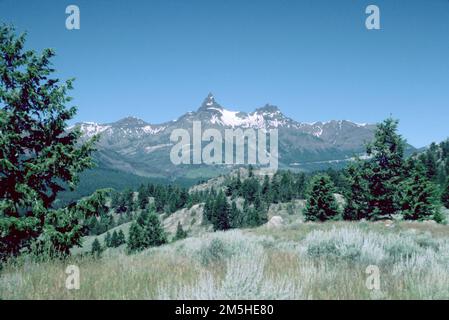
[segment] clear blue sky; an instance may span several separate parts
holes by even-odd
[[[361,122],[378,122],[391,114],[400,119],[401,133],[414,145],[418,147],[449,137],[449,0],[370,0],[270,0],[154,0],[138,1],[98,0],[46,1],[0,0],[0,21],[14,24],[19,31],[28,31],[28,46],[37,49],[51,47],[58,51],[55,66],[61,78],[76,77],[75,90],[71,92],[79,109],[76,121],[112,122],[130,114],[152,123],[168,121],[197,108],[209,91],[214,93],[219,103],[231,109],[250,111],[267,103],[276,104],[287,115],[298,121],[345,119]],[[382,31],[368,31],[365,27],[365,9],[370,3],[380,6]],[[81,11],[81,30],[70,31],[65,28],[65,7],[70,4],[77,4]]]

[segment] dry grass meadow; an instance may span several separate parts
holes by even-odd
[[[363,222],[293,223],[276,228],[259,227],[255,229],[210,233],[206,233],[131,255],[126,254],[124,246],[114,249],[107,249],[98,260],[87,254],[78,253],[65,260],[38,261],[29,257],[23,257],[4,265],[0,275],[0,299],[449,299],[449,226],[428,223],[414,223],[398,222],[386,226],[382,223]],[[80,272],[80,290],[68,290],[65,286],[67,265],[78,265]],[[380,290],[368,290],[366,268],[372,264],[379,268]]]

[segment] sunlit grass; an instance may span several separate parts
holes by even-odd
[[[449,227],[422,223],[397,223],[391,227],[380,223],[361,222],[357,223],[337,222],[324,224],[310,223],[297,223],[274,229],[261,228],[212,233],[194,237],[132,255],[127,255],[123,247],[105,251],[99,260],[86,256],[75,255],[66,260],[54,260],[43,262],[22,259],[5,265],[0,275],[0,298],[5,299],[449,299]],[[65,285],[65,268],[71,263],[79,266],[81,275],[80,290],[66,290]],[[365,270],[370,263],[379,266],[381,284],[380,291],[370,291],[365,284],[367,277]]]

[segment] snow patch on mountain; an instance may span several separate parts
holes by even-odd
[[[286,122],[274,117],[273,113],[269,113],[265,112],[263,113],[255,112],[247,114],[237,111],[233,111],[222,108],[211,107],[207,110],[213,110],[218,112],[218,115],[214,113],[211,117],[210,122],[213,124],[219,124],[225,126],[232,127],[255,128],[260,129],[268,127],[278,127],[285,124]],[[273,120],[268,120],[265,118],[270,118]]]
[[[111,128],[111,126],[107,125],[101,125],[97,123],[93,122],[83,122],[85,123],[78,124],[69,128],[70,129],[74,128],[75,126],[79,126],[81,131],[85,136],[90,137],[95,136],[93,135],[99,134]]]
[[[157,134],[162,131],[165,130],[166,127],[165,126],[159,127],[153,127],[149,125],[145,126],[142,129],[145,133],[154,135]]]

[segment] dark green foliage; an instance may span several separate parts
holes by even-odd
[[[127,243],[127,247],[128,251],[133,252],[141,250],[145,248],[146,246],[146,241],[143,227],[139,224],[137,222],[133,222],[130,227],[128,240]]]
[[[405,142],[397,132],[398,121],[391,119],[387,119],[377,127],[374,140],[367,148],[367,154],[372,157],[365,162],[359,161],[347,169],[347,185],[345,195],[347,200],[347,204],[343,215],[345,219],[354,220],[365,218],[373,220],[380,219],[401,213],[405,219],[416,220],[434,219],[439,222],[443,221],[439,206],[439,202],[436,196],[437,190],[436,182],[446,175],[445,162],[445,156],[448,151],[446,141],[438,145],[432,144],[426,152],[420,155],[404,160],[404,150]]]
[[[225,190],[226,196],[235,197],[240,196],[241,188],[241,184],[240,169],[237,173],[237,176],[234,178],[230,178],[228,182],[227,183],[226,192]]]
[[[368,217],[368,196],[369,192],[368,187],[368,180],[364,173],[364,163],[358,160],[358,162],[349,166],[347,170],[348,175],[347,176],[347,187],[345,195],[347,201],[346,206],[343,213],[343,218],[346,220],[359,220]]]
[[[211,222],[214,215],[214,206],[213,208],[214,203],[212,197],[207,197],[203,210],[204,222]]]
[[[397,132],[398,121],[390,118],[377,126],[374,141],[367,147],[367,154],[373,158],[365,163],[365,174],[368,178],[369,197],[368,198],[368,218],[373,219],[380,219],[386,217],[391,218],[391,215],[398,213],[400,209],[399,192],[399,185],[402,179],[403,174],[404,156],[404,150],[405,142]]]
[[[100,243],[98,239],[96,237],[92,244],[91,253],[95,258],[100,258],[103,251],[103,248]]]
[[[294,184],[296,198],[303,199],[305,196],[305,194],[307,186],[307,179],[305,174],[303,173],[299,173],[296,178],[295,186]]]
[[[441,196],[441,200],[443,204],[446,208],[449,208],[449,178],[448,176],[446,183],[443,187],[442,195]]]
[[[97,136],[83,144],[79,143],[81,132],[77,129],[67,132],[67,121],[73,118],[76,112],[76,107],[66,108],[71,99],[66,92],[72,89],[72,79],[62,83],[57,79],[51,77],[53,71],[50,60],[55,56],[53,50],[45,49],[40,55],[31,50],[25,50],[25,35],[15,36],[12,27],[0,26],[0,190],[0,259],[5,256],[18,254],[22,249],[30,247],[31,243],[39,237],[47,239],[66,252],[68,247],[77,243],[82,231],[81,220],[87,218],[79,208],[53,210],[52,206],[58,193],[68,187],[74,187],[78,181],[78,174],[85,169],[94,166],[90,157]]]
[[[184,230],[180,222],[178,222],[177,229],[175,236],[173,240],[175,241],[177,240],[181,240],[186,238],[188,234],[187,235],[187,231]]]
[[[244,225],[244,219],[243,212],[240,210],[238,208],[235,202],[236,201],[232,201],[231,207],[229,215],[230,225],[231,228],[238,228]]]
[[[118,247],[119,245],[119,241],[117,232],[114,230],[111,237],[111,247]]]
[[[71,203],[91,194],[96,190],[106,188],[110,188],[121,192],[127,188],[131,188],[133,189],[138,188],[140,184],[157,183],[155,182],[163,184],[166,183],[165,179],[151,178],[143,177],[132,174],[128,172],[121,171],[110,168],[103,167],[101,162],[99,162],[97,167],[86,170],[79,174],[79,181],[74,190],[69,190],[59,193],[55,202],[55,207],[61,208],[66,206]],[[116,207],[115,205],[111,205],[112,207]],[[113,200],[117,198],[112,198]]]
[[[158,216],[153,212],[143,211],[139,216],[136,221],[131,225],[129,234],[129,238],[127,243],[127,247],[130,252],[135,251],[154,246],[159,246],[167,242],[166,234],[165,234]]]
[[[109,231],[108,231],[105,237],[104,243],[106,247],[111,247],[111,235]]]
[[[174,185],[158,185],[150,184],[144,185],[142,184],[139,188],[137,194],[137,201],[134,200],[134,192],[130,189],[126,189],[122,192],[116,192],[112,202],[112,206],[117,213],[125,213],[129,214],[137,210],[144,210],[153,207],[156,212],[161,212],[172,213],[184,207],[190,207],[197,203],[201,202],[203,197],[198,193],[189,194],[187,189],[185,188]],[[150,202],[151,197],[154,201]]]
[[[161,225],[159,218],[156,214],[152,212],[148,216],[148,218],[144,226],[144,229],[147,241],[147,246],[158,246],[163,244],[167,242],[165,233]]]
[[[262,181],[253,175],[242,182],[239,174],[234,178],[229,179],[226,184],[226,195],[232,198],[238,197],[242,197],[250,203],[254,203],[258,194],[266,204],[291,201],[293,199],[304,198],[308,177],[303,173],[293,173],[290,171],[279,171],[271,178],[267,175],[264,176]]]
[[[261,193],[263,198],[266,203],[271,203],[272,199],[271,200],[272,195],[271,194],[271,190],[270,179],[268,175],[265,175],[264,178],[261,189]]]
[[[349,188],[348,183],[346,172],[345,170],[336,170],[333,168],[328,168],[324,173],[328,175],[332,181],[335,187],[337,193],[344,194],[348,189]]]
[[[128,222],[132,220],[132,215],[130,214],[120,214],[117,221],[116,226],[118,226]]]
[[[253,177],[246,179],[242,184],[241,190],[241,194],[244,198],[250,202],[253,202],[256,196],[259,192],[260,185],[258,181],[255,177]]]
[[[251,178],[254,176],[254,167],[251,165],[249,165],[248,168],[248,177]]]
[[[122,230],[119,230],[118,235],[119,246],[120,245],[125,244],[126,242],[125,236]]]
[[[291,200],[293,198],[294,194],[294,193],[293,187],[294,185],[291,172],[284,172],[281,174],[280,189],[280,199],[282,202],[286,202]]]
[[[138,193],[138,204],[140,209],[145,209],[149,202],[149,198],[148,189],[143,185],[142,184],[139,188]]]
[[[418,158],[422,163],[424,166],[425,170],[425,174],[428,179],[431,180],[435,181],[437,177],[438,173],[438,146],[434,143],[432,143],[429,148],[425,153],[420,154]]]
[[[230,228],[230,208],[228,203],[226,197],[223,192],[219,192],[214,202],[213,207],[213,215],[211,221],[215,230],[226,230]]]
[[[280,183],[278,177],[278,171],[273,177],[271,184],[269,199],[271,199],[271,202],[274,203],[278,203],[282,197],[282,196],[280,193]]]
[[[446,182],[447,178],[449,178],[449,140],[446,140],[437,145],[438,144],[432,143],[426,151],[418,155],[417,158],[426,168],[426,176],[432,181],[437,183],[443,187]]]
[[[263,217],[259,211],[252,206],[247,206],[244,211],[245,219],[245,223],[240,227],[256,227],[262,224],[263,224]]]
[[[104,205],[109,190],[97,190],[92,196],[82,199],[76,203],[66,208],[55,210],[49,210],[45,216],[43,224],[44,228],[39,237],[30,244],[37,253],[44,248],[53,251],[48,253],[56,256],[67,255],[70,253],[70,248],[76,245],[81,247],[82,243],[82,236],[86,235],[85,228],[82,222],[90,217],[95,215]],[[16,240],[16,234],[15,229],[11,228],[15,225],[7,224],[8,220],[0,220],[2,233],[7,234],[0,243],[1,247],[0,253],[4,254],[3,258],[13,253],[5,250],[15,242],[10,239]],[[17,251],[20,247],[15,248]]]
[[[266,203],[262,201],[262,199],[259,193],[258,193],[255,198],[254,203],[254,208],[256,219],[254,220],[253,218],[252,223],[252,225],[257,226],[261,225],[267,222],[268,220],[268,207]]]
[[[310,183],[310,188],[308,192],[307,201],[304,211],[305,219],[308,221],[322,221],[338,219],[340,215],[337,202],[334,196],[335,188],[329,176],[325,175],[318,175],[313,177]]]
[[[111,215],[105,214],[107,213],[103,213],[98,216],[93,216],[88,219],[86,223],[87,228],[90,235],[99,235],[114,227],[114,221]]]
[[[128,213],[134,211],[135,207],[134,206],[134,193],[132,189],[127,188],[122,194],[121,197],[122,197],[121,204],[125,207],[121,209],[123,209]]]
[[[402,195],[402,212],[404,219],[411,220],[420,220],[439,219],[440,204],[437,198],[437,188],[428,178],[426,167],[418,163],[410,167],[408,176],[401,185]]]
[[[106,236],[105,243],[107,247],[111,247],[113,248],[118,247],[126,242],[124,234],[122,230],[118,230],[120,231],[118,233],[115,229],[112,234],[112,235],[108,232]],[[109,242],[108,240],[109,237]]]

